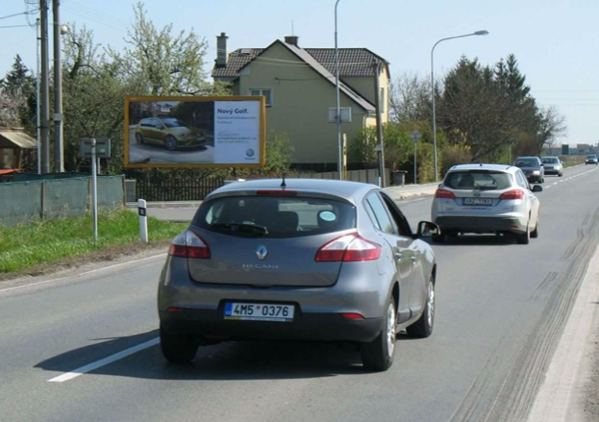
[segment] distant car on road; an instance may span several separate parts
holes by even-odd
[[[138,144],[149,143],[163,145],[168,151],[173,151],[180,147],[184,147],[200,145],[204,145],[206,141],[205,135],[200,129],[183,125],[179,120],[173,117],[162,117],[160,118],[153,117],[142,119],[135,128],[135,139]]]
[[[527,179],[531,183],[544,183],[544,166],[540,158],[536,156],[522,156],[515,159],[514,165],[520,168],[523,172]]]
[[[598,165],[599,163],[599,157],[596,155],[587,155],[586,159],[585,160],[585,165],[591,164]]]
[[[394,356],[396,333],[404,327],[412,337],[423,338],[431,335],[435,317],[436,262],[432,248],[422,239],[439,234],[439,228],[431,222],[420,222],[416,235],[394,201],[382,190],[375,186],[352,182],[294,179],[282,184],[280,180],[262,180],[229,184],[211,193],[200,206],[190,226],[173,240],[159,283],[158,296],[161,347],[164,357],[171,362],[192,361],[199,346],[223,341],[256,339],[348,342],[358,344],[364,366],[370,370],[383,371],[391,366]]]
[[[563,174],[563,164],[559,157],[553,156],[546,156],[541,158],[544,168],[544,173],[547,175],[556,175],[562,178]]]
[[[445,241],[447,236],[455,236],[466,233],[477,233],[514,234],[519,244],[528,244],[531,237],[536,238],[539,233],[539,200],[533,193],[542,191],[540,184],[531,188],[522,170],[518,167],[499,164],[465,164],[451,167],[435,194],[432,206],[432,219],[441,229],[441,233],[433,238],[434,241],[441,242]]]

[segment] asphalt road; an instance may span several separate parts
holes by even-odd
[[[521,421],[527,417],[599,237],[599,168],[579,166],[565,170],[565,178],[547,177],[544,192],[538,194],[541,202],[540,237],[527,245],[518,245],[487,236],[469,236],[448,244],[434,246],[439,265],[436,324],[432,338],[412,341],[400,333],[395,364],[387,373],[365,374],[357,354],[331,345],[280,343],[231,343],[200,349],[194,364],[174,368],[165,363],[156,342],[158,321],[155,308],[156,280],[164,258],[152,259],[63,280],[0,291],[0,420],[5,421],[323,421]],[[430,197],[399,203],[412,224],[430,217]],[[102,360],[139,345],[142,350],[110,363]],[[99,362],[98,367],[82,374],[72,373],[75,369]]]

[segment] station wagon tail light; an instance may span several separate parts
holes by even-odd
[[[380,257],[382,250],[381,246],[373,242],[371,242],[363,238],[356,233],[352,233],[333,240],[321,247],[318,251],[315,257],[315,262],[354,262],[375,260]]]
[[[211,254],[210,249],[207,243],[199,236],[190,230],[186,230],[175,237],[171,243],[169,251],[170,256],[199,259],[211,259]]]
[[[442,198],[453,199],[455,198],[455,194],[447,189],[440,188],[436,190],[435,195],[436,198]]]
[[[500,195],[499,199],[515,200],[524,198],[524,193],[522,190],[518,189],[514,189],[506,192]]]

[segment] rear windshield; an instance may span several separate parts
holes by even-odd
[[[356,228],[356,210],[354,206],[340,201],[319,198],[299,197],[253,196],[239,196],[235,197],[218,198],[203,204],[197,212],[192,224],[203,229],[236,236],[254,236],[278,238],[283,237],[298,237],[329,233]]]
[[[518,167],[538,167],[539,165],[538,161],[535,159],[517,159],[516,163],[514,164]]]
[[[558,159],[556,158],[543,158],[541,163],[548,164],[558,163]]]
[[[448,174],[445,180],[444,184],[453,189],[476,189],[494,190],[496,189],[501,190],[509,188],[511,185],[511,177],[508,173],[488,171],[455,171]]]
[[[592,159],[596,158],[596,156],[594,155],[588,155],[587,158]]]

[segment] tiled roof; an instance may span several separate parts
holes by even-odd
[[[327,68],[322,65],[311,55],[307,51],[292,44],[282,43],[285,46],[291,51],[303,60],[333,85],[335,85],[335,77]],[[339,83],[340,91],[346,95],[363,108],[364,110],[373,112],[375,111],[375,107],[363,97],[348,86],[342,82]]]
[[[376,59],[382,60],[385,65],[387,65],[386,61],[369,50],[365,48],[341,48],[339,51],[339,69],[340,77],[365,76],[374,76],[372,62]],[[216,78],[234,78],[238,77],[239,70],[261,53],[265,49],[238,49],[230,53],[226,67],[215,67],[211,75]],[[316,61],[327,69],[330,73],[334,74],[335,70],[335,50],[328,48],[308,48],[304,49],[298,48],[310,54]]]

